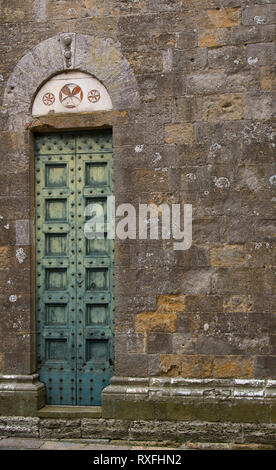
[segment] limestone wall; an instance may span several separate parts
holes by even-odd
[[[49,74],[63,71],[65,67],[60,49],[53,48],[47,40],[68,32],[93,38],[88,56],[81,47],[75,56],[75,69],[91,73],[96,70],[103,74],[103,83],[116,101],[115,112],[107,118],[113,128],[115,168],[115,191],[117,203],[131,203],[137,207],[139,203],[190,203],[193,207],[193,243],[188,251],[174,251],[173,240],[116,240],[116,375],[132,377],[162,376],[192,378],[225,378],[270,379],[276,378],[275,329],[275,193],[276,175],[272,117],[274,13],[276,4],[269,0],[61,0],[1,0],[1,63],[0,76],[1,108],[0,244],[0,371],[4,374],[27,374],[35,372],[32,235],[34,215],[33,202],[33,169],[32,134],[34,130],[77,127],[86,119],[84,128],[106,124],[106,117],[81,117],[69,125],[66,117],[55,118],[51,116],[43,122],[32,118],[29,107],[36,91]],[[47,43],[52,53],[42,55]],[[34,49],[40,69],[34,65]],[[27,61],[19,63],[29,53],[33,54]]]

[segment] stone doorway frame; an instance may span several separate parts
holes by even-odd
[[[26,349],[22,362],[15,362],[12,367],[4,369],[4,374],[0,375],[0,415],[35,416],[38,410],[45,405],[45,388],[36,372],[35,323],[35,304],[34,235],[34,134],[44,132],[75,131],[96,129],[109,127],[113,129],[113,134],[120,132],[120,127],[127,118],[127,111],[139,108],[140,101],[137,83],[133,72],[120,50],[120,45],[109,38],[102,38],[74,33],[62,33],[41,42],[21,58],[8,79],[4,94],[2,110],[3,131],[10,132],[14,135],[16,143],[14,150],[15,159],[28,161],[29,167],[29,185],[28,189],[29,203],[25,219],[20,221],[19,228],[25,227],[25,231],[18,235],[19,246],[31,246],[31,270],[29,278],[26,282],[30,282],[30,311],[25,313],[28,326]],[[104,112],[51,114],[40,117],[33,117],[31,113],[33,101],[40,87],[54,76],[67,71],[78,71],[87,73],[98,79],[106,88],[112,100],[113,110]],[[114,147],[114,164],[116,173],[116,161],[119,157]],[[116,194],[116,181],[113,192]]]

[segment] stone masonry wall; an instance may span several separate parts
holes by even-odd
[[[275,36],[275,3],[271,0],[81,0],[0,0],[1,33],[0,44],[2,55],[0,70],[1,103],[7,81],[17,63],[33,46],[60,33],[75,32],[114,40],[135,74],[141,101],[139,108],[120,113],[114,122],[115,189],[117,203],[186,203],[193,204],[193,244],[188,251],[174,251],[173,240],[116,240],[116,376],[177,376],[196,378],[276,378],[275,289],[275,235],[276,173],[272,118],[273,64],[273,40]],[[7,125],[9,110],[3,108],[0,119],[1,174],[0,185],[0,374],[34,373],[34,331],[32,309],[32,254],[26,222],[32,218],[31,156],[21,149],[30,147],[24,121],[21,134]],[[16,228],[22,223],[26,231],[25,238],[16,239]]]

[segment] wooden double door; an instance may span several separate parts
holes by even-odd
[[[36,222],[36,324],[37,346],[37,369],[41,380],[46,386],[46,403],[56,405],[101,405],[101,390],[108,385],[110,378],[114,373],[114,337],[114,241],[107,238],[106,219],[104,226],[104,235],[100,238],[87,237],[84,228],[89,219],[87,205],[101,204],[106,218],[108,196],[112,195],[112,176],[113,168],[112,135],[109,128],[97,131],[73,133],[58,133],[40,134],[35,137],[35,200]]]

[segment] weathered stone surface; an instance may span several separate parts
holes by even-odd
[[[272,22],[276,19],[274,18],[273,17],[273,5],[254,5],[250,6],[248,5],[243,11],[243,24],[248,25],[256,25],[274,23]]]
[[[250,295],[238,295],[234,296],[224,297],[223,307],[224,311],[228,312],[232,312],[236,311],[241,312],[251,312],[253,307],[252,306],[252,296]]]
[[[219,9],[213,9],[207,10],[207,15],[210,20],[211,24],[212,24],[216,27],[220,28],[225,27],[232,27],[237,25],[240,24],[241,20],[241,10],[238,8],[223,8]]]
[[[183,124],[169,124],[165,126],[165,142],[169,144],[183,143],[188,144],[192,142],[193,142],[194,137],[194,133],[193,126],[194,125],[185,123]]]
[[[1,415],[6,416],[35,416],[36,410],[42,407],[45,403],[45,386],[38,379],[38,374],[26,375],[17,375],[0,375],[0,407]],[[7,364],[7,363],[12,355],[9,345],[8,351],[5,351],[4,355],[5,361],[4,368],[12,370],[12,364]],[[26,367],[24,360],[18,367],[19,368]],[[24,353],[29,350],[23,344]],[[14,368],[14,372],[16,372],[16,365]],[[16,346],[13,345],[14,351]]]
[[[51,450],[103,450],[126,449],[130,447],[136,449],[157,449],[176,448],[181,444],[183,449],[242,450],[266,450],[273,449],[275,445],[275,425],[255,422],[242,424],[234,423],[212,423],[195,421],[191,422],[182,421],[174,422],[163,420],[150,421],[146,420],[135,421],[107,420],[98,420],[97,426],[90,428],[90,423],[82,421],[81,426],[83,433],[82,438],[59,437],[48,441],[39,435],[43,427],[43,420],[28,418],[15,418],[10,418],[9,423],[5,417],[0,419],[7,424],[7,434],[1,433],[4,438],[0,441],[0,447],[6,449],[15,449],[19,448],[28,450],[32,449]],[[93,438],[96,428],[98,437]],[[34,434],[32,428],[38,429]],[[108,437],[113,435],[118,437]]]
[[[0,432],[1,436],[12,436],[39,437],[39,425],[40,421],[39,418],[23,417],[12,417],[0,416]]]
[[[215,247],[210,250],[210,262],[212,266],[242,266],[247,263],[246,256],[247,254],[244,247],[241,245],[226,245],[228,246]]]
[[[157,331],[172,332],[176,330],[176,326],[175,326],[177,318],[175,314],[152,313],[151,312],[147,313],[142,313],[137,315],[136,320],[136,332]]]
[[[266,120],[271,118],[272,112],[272,104],[271,97],[268,93],[256,94],[251,93],[246,95],[246,102],[244,116],[247,119],[253,119]],[[269,85],[263,83],[263,88]],[[262,78],[266,81],[267,79]]]
[[[205,98],[199,101],[198,107],[201,111],[202,120],[207,121],[232,120],[241,119],[243,114],[243,110],[242,97],[237,95],[226,94],[224,95],[216,95],[215,97]]]
[[[266,0],[193,0],[87,1],[83,2],[28,1],[23,7],[13,0],[1,2],[1,50],[0,91],[2,108],[0,115],[1,176],[0,183],[0,369],[5,374],[34,372],[35,368],[34,299],[32,230],[35,219],[33,187],[33,133],[40,132],[113,127],[115,197],[117,202],[132,203],[137,210],[139,203],[193,204],[193,239],[191,249],[179,252],[174,249],[173,240],[115,240],[115,298],[116,374],[138,378],[144,376],[170,378],[213,379],[268,380],[275,376],[275,321],[274,308],[275,274],[273,252],[275,248],[275,184],[276,178],[272,96],[274,85],[274,5]],[[120,422],[41,421],[41,432],[48,436],[110,435],[120,439],[142,437],[143,432],[155,439],[185,439],[221,442],[243,442],[242,413],[249,422],[246,434],[248,442],[271,442],[268,427],[259,435],[257,424],[271,421],[272,405],[266,403],[255,413],[254,406],[216,406],[212,403],[196,406],[192,419],[216,420],[216,425],[210,427],[186,425],[191,416],[188,405],[178,412],[186,424],[172,426],[170,417],[176,417],[178,401],[158,404],[158,394],[164,385],[160,383],[153,393],[156,399],[154,406],[144,403],[145,395],[136,391],[137,405],[133,416],[138,420],[144,414],[151,423],[126,423],[133,406],[132,400],[106,404],[110,413],[125,405]],[[92,74],[105,85],[112,99],[114,110],[107,113],[50,115],[34,119],[31,115],[31,105],[38,89],[57,73],[74,69]],[[17,407],[23,415],[33,403],[42,404],[37,398],[31,400],[22,391],[21,400],[10,394],[9,408],[13,414]],[[70,61],[64,57],[64,34],[73,39]],[[235,423],[233,429],[222,424],[231,418]],[[170,425],[158,426],[165,416]]]
[[[248,64],[252,67],[270,65],[272,64],[274,60],[273,56],[274,52],[274,44],[272,43],[259,43],[257,44],[249,44],[247,47],[247,60]]]
[[[83,438],[92,439],[102,438],[107,439],[126,439],[128,436],[129,422],[126,420],[105,420],[103,419],[97,420],[81,419],[81,433]]]
[[[227,356],[225,357],[216,357],[214,360],[214,372],[213,370],[214,377],[223,378],[233,377],[242,378],[253,378],[253,368],[255,359],[254,357],[250,358],[239,356]]]
[[[9,263],[9,247],[7,246],[1,246],[0,249],[0,269],[4,269],[8,267]]]
[[[80,423],[81,423],[80,419],[43,419],[42,417],[41,421],[40,436],[42,439],[53,438],[81,438],[81,430]]]

